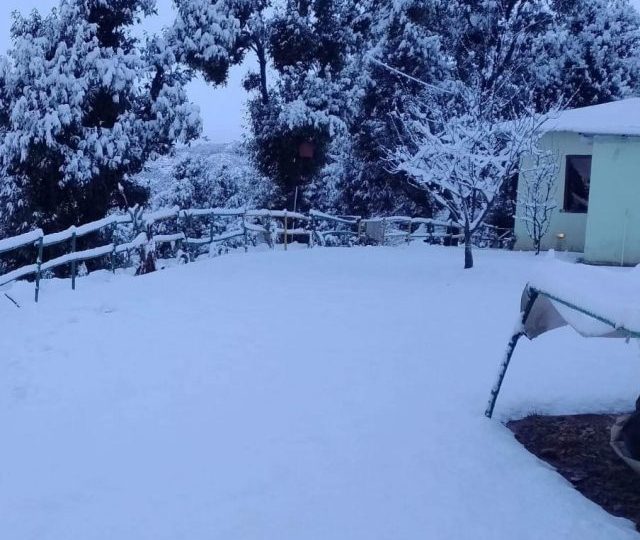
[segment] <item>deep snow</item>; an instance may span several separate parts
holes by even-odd
[[[61,281],[44,282],[39,306],[32,303],[32,285],[19,284],[11,288],[21,310],[0,296],[0,428],[0,539],[29,540],[390,539],[640,539],[627,521],[614,518],[584,498],[548,466],[526,452],[499,420],[531,412],[615,411],[630,408],[638,393],[639,351],[634,341],[583,338],[566,328],[519,345],[492,421],[482,416],[499,362],[518,314],[520,295],[528,274],[548,260],[528,254],[486,251],[476,253],[476,269],[462,271],[462,253],[454,248],[414,246],[407,248],[334,248],[230,255],[135,278],[100,272],[79,280],[76,293]]]

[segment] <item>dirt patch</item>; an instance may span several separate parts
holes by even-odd
[[[635,474],[614,452],[609,444],[611,427],[617,417],[613,415],[593,415],[554,416],[530,416],[520,420],[508,422],[507,426],[514,432],[516,439],[532,453],[556,468],[559,473],[574,485],[577,490],[615,516],[628,518],[636,524],[636,528],[640,531],[640,475]]]

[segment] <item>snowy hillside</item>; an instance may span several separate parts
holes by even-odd
[[[207,540],[218,538],[267,540],[499,539],[610,540],[639,538],[628,522],[612,517],[586,499],[546,465],[527,453],[501,423],[485,419],[483,412],[497,366],[518,311],[520,293],[530,271],[546,261],[527,254],[481,251],[474,272],[459,270],[459,250],[418,246],[409,248],[306,249],[234,255],[170,269],[139,278],[96,273],[79,281],[79,291],[72,293],[65,282],[46,281],[39,306],[31,302],[32,286],[18,283],[11,291],[23,308],[1,301],[0,423],[2,430],[0,489],[0,538],[52,540]],[[502,419],[531,411],[560,412],[626,409],[635,400],[639,372],[637,347],[615,340],[586,340],[565,329],[521,345],[495,412]]]

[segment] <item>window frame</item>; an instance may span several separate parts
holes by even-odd
[[[576,214],[583,215],[588,213],[589,207],[589,199],[591,183],[592,164],[593,156],[592,154],[567,154],[565,156],[564,187],[562,206],[562,212],[570,214]],[[571,192],[569,188],[570,185],[569,180],[569,163],[572,158],[589,158],[589,183],[587,197],[587,206],[585,210],[576,210],[568,209],[567,203]]]

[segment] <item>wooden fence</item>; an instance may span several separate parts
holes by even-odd
[[[304,239],[309,247],[331,245],[331,238],[351,238],[354,242],[365,239],[370,243],[383,244],[405,242],[420,238],[433,242],[460,239],[460,234],[454,234],[455,224],[431,219],[400,216],[363,219],[357,216],[336,216],[313,210],[306,214],[284,210],[244,209],[180,209],[176,207],[148,212],[138,206],[120,214],[114,214],[96,221],[47,235],[39,229],[17,236],[0,240],[0,255],[31,247],[35,248],[35,262],[0,275],[0,286],[22,278],[35,278],[35,302],[39,299],[41,281],[45,272],[63,266],[69,266],[72,289],[75,289],[79,263],[93,259],[106,259],[111,270],[115,272],[120,254],[128,256],[137,249],[142,253],[155,252],[162,244],[170,244],[175,254],[181,250],[186,261],[193,261],[201,249],[233,240],[247,251],[249,245],[264,241],[271,247],[281,242],[286,250],[291,239]],[[77,239],[93,233],[101,233],[107,238],[111,230],[111,242],[77,252]],[[67,253],[44,261],[44,248],[66,243],[70,246]],[[196,238],[188,234],[196,220],[208,220],[208,234]],[[115,232],[123,225],[131,225],[130,241],[117,243]],[[156,230],[161,222],[164,230],[160,232]],[[222,232],[215,232],[222,227]]]

